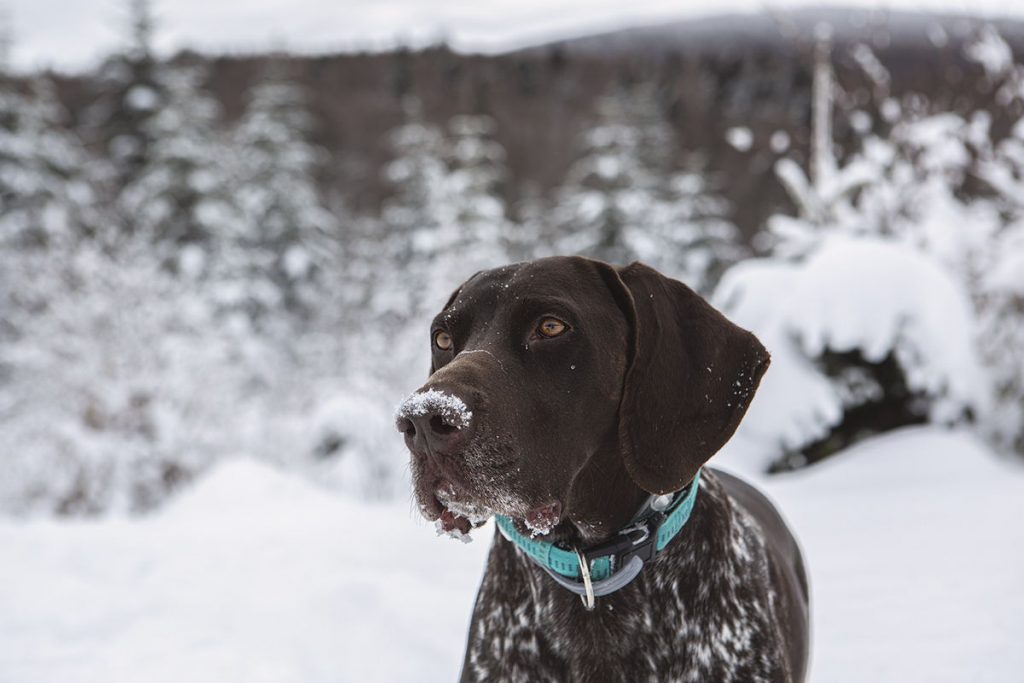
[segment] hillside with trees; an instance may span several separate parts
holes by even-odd
[[[744,430],[761,445],[762,469],[803,467],[871,434],[921,422],[971,426],[1005,453],[1024,453],[1022,175],[1024,171],[1024,68],[1014,59],[1024,46],[1021,26],[919,15],[795,12],[736,21],[724,19],[568,41],[495,56],[457,54],[446,47],[334,56],[154,54],[150,3],[136,0],[121,50],[89,74],[0,74],[0,447],[8,475],[0,481],[0,507],[9,512],[77,514],[150,510],[219,459],[243,452],[297,469],[328,484],[372,498],[398,496],[405,459],[390,422],[393,405],[427,373],[427,321],[458,283],[479,269],[554,253],[578,253],[617,262],[639,259],[689,283],[767,341],[776,361]]]

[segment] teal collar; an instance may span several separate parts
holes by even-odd
[[[645,563],[651,560],[670,543],[689,520],[696,501],[700,480],[700,470],[689,485],[675,494],[664,511],[658,511],[657,504],[662,497],[652,497],[642,509],[632,523],[610,539],[586,549],[560,547],[557,543],[532,538],[518,532],[509,517],[498,515],[496,521],[500,532],[563,587],[583,597],[588,609],[593,608],[593,598],[612,593],[630,583],[639,573]]]

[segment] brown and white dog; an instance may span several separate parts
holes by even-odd
[[[399,409],[398,423],[411,453],[415,492],[423,514],[445,531],[462,534],[492,515],[505,515],[519,533],[565,549],[587,549],[616,538],[657,495],[681,491],[701,472],[695,503],[684,527],[628,584],[598,599],[591,610],[503,534],[496,533],[474,611],[462,673],[463,681],[803,681],[809,649],[809,601],[807,580],[797,543],[770,502],[746,482],[704,466],[735,431],[769,363],[769,355],[752,334],[732,324],[689,288],[639,263],[620,268],[580,257],[556,257],[480,272],[461,285],[434,320],[431,334],[432,362],[430,380]]]

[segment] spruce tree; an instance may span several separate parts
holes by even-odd
[[[253,89],[245,112],[234,131],[233,148],[237,161],[237,200],[247,228],[239,240],[249,264],[247,278],[273,286],[286,307],[293,312],[306,312],[317,303],[317,286],[329,269],[338,267],[338,223],[320,199],[315,176],[327,152],[308,141],[312,131],[312,120],[303,90],[278,73],[273,73]]]
[[[639,87],[632,91],[621,91],[604,99],[599,106],[599,123],[584,134],[581,156],[570,170],[565,184],[559,193],[554,222],[560,233],[553,239],[556,252],[577,253],[620,265],[639,259],[696,288],[706,292],[724,267],[743,253],[737,245],[738,233],[727,217],[728,204],[712,192],[705,177],[697,170],[676,168],[672,156],[674,137],[649,88]]]
[[[234,193],[227,144],[221,125],[219,105],[199,88],[199,71],[189,67],[169,67],[161,71],[160,82],[167,95],[167,103],[143,128],[153,142],[146,163],[118,197],[120,212],[131,219],[130,230],[151,240],[167,266],[193,274],[205,273],[211,255],[227,241],[244,233],[245,227]]]
[[[161,66],[153,51],[153,43],[156,26],[152,0],[126,0],[127,18],[125,22],[125,35],[121,51],[107,59],[100,68],[96,80],[98,95],[85,117],[90,140],[99,146],[113,165],[113,185],[119,188],[130,182],[150,161],[149,157],[154,139],[154,131],[149,121],[166,105],[166,93],[160,78]]]
[[[453,287],[477,271],[496,267],[507,263],[512,243],[517,239],[515,224],[508,218],[506,203],[502,194],[506,181],[505,150],[494,138],[496,123],[492,118],[482,115],[461,115],[453,118],[448,125],[447,173],[444,181],[443,223],[446,229],[441,232],[433,248],[434,274],[433,279],[441,289],[436,292],[434,301],[445,298]]]
[[[385,178],[395,189],[382,206],[380,232],[372,237],[377,261],[385,265],[376,272],[381,284],[376,287],[370,304],[374,314],[398,324],[405,324],[410,317],[420,317],[433,303],[433,288],[428,292],[434,259],[445,242],[452,240],[452,228],[446,194],[448,169],[445,159],[448,143],[442,131],[426,122],[421,115],[419,102],[410,98],[404,102],[405,121],[389,135],[394,156],[384,169]],[[408,300],[398,300],[391,282],[400,275],[407,284]]]
[[[76,239],[93,230],[95,221],[91,219],[93,189],[86,171],[88,159],[82,144],[65,126],[64,115],[50,82],[42,77],[35,78],[27,90],[8,78],[0,76],[0,244],[8,248],[43,248]]]

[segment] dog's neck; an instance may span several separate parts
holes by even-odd
[[[623,459],[618,450],[618,438],[607,440],[606,444],[590,458],[574,479],[566,503],[566,518],[562,525],[554,530],[557,534],[545,540],[581,541],[586,544],[593,544],[607,539],[629,524],[637,512],[650,496],[633,482],[626,469]]]
[[[749,515],[734,505],[714,471],[705,468],[691,518],[669,545],[625,588],[597,599],[596,609],[587,611],[579,596],[566,590],[497,530],[476,610],[466,665],[478,680],[498,680],[500,671],[515,670],[518,655],[528,655],[531,676],[520,676],[525,680],[638,680],[637,673],[652,662],[668,662],[660,677],[682,680],[790,680],[782,668],[780,630],[775,618],[776,593],[772,590],[764,542]]]
[[[714,614],[734,614],[753,598],[746,594],[755,584],[757,553],[752,553],[747,529],[740,523],[713,473],[705,478],[691,519],[681,532],[632,584],[617,592],[598,599],[596,610],[586,611],[578,596],[564,589],[505,538],[496,533],[490,571],[503,576],[503,586],[521,586],[526,592],[518,597],[529,601],[531,608],[523,611],[543,636],[545,645],[581,680],[629,680],[617,667],[632,656],[637,635],[653,628],[644,600],[655,600],[662,610],[671,610],[672,618],[685,613],[690,623],[703,623]],[[737,641],[727,645],[737,653],[751,646],[739,628],[727,636]],[[695,680],[713,680],[702,658],[693,656]],[[699,629],[695,637],[723,637],[716,628]],[[648,638],[670,636],[647,633]],[[491,614],[513,614],[495,609]]]

